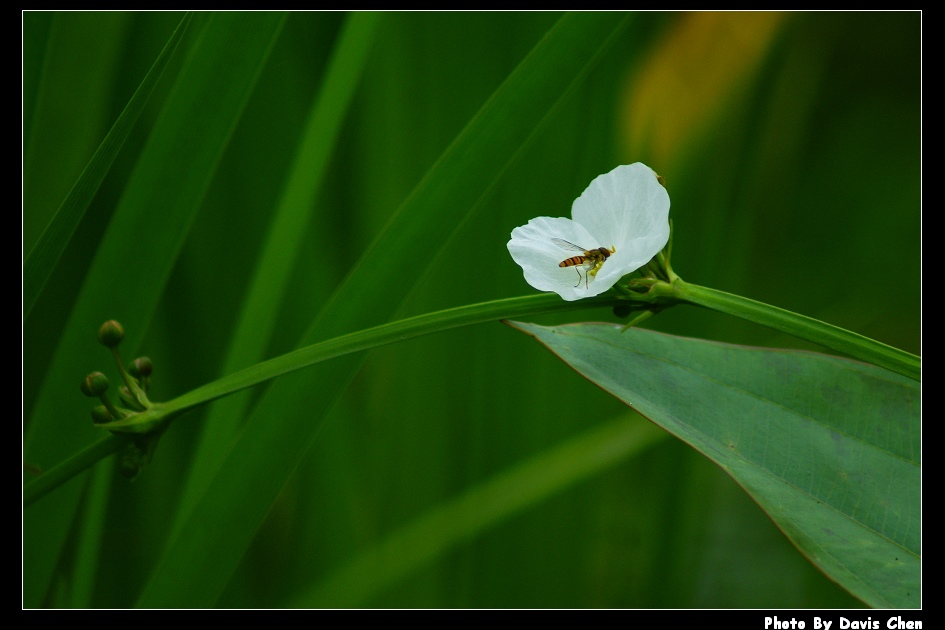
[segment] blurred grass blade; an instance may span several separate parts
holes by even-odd
[[[195,44],[130,179],[94,259],[48,370],[24,439],[24,460],[47,468],[101,437],[88,418],[88,401],[74,394],[77,382],[94,365],[106,358],[94,335],[103,321],[114,318],[125,324],[126,336],[121,349],[125,357],[135,355],[194,216],[286,16],[275,13],[225,13],[212,16]],[[24,515],[24,607],[41,605],[78,501],[81,483],[74,481],[59,490],[55,501],[42,501]]]
[[[380,14],[371,12],[354,12],[348,15],[329,63],[325,78],[313,103],[291,171],[288,177],[250,287],[242,308],[221,374],[229,375],[260,361],[271,338],[275,319],[284,298],[285,287],[294,264],[317,196],[321,189],[328,163],[373,42]],[[241,392],[220,401],[213,407],[202,429],[200,441],[194,455],[194,464],[182,496],[178,518],[192,509],[194,502],[210,482],[238,429],[250,397],[248,392]]]
[[[107,507],[113,482],[116,478],[114,468],[108,460],[98,464],[92,472],[84,503],[84,517],[78,523],[78,541],[74,572],[74,579],[69,597],[71,608],[91,608],[94,602],[96,581],[102,544],[108,539],[104,534]]]
[[[560,99],[583,78],[629,18],[626,14],[578,13],[563,16],[484,105],[400,207],[386,227],[320,314],[301,346],[386,322],[404,301],[417,280],[417,252],[433,255],[479,204],[545,121]],[[144,607],[204,607],[214,605],[271,505],[313,441],[323,419],[360,364],[360,357],[345,357],[280,379],[267,391],[212,483],[153,573],[137,605]]]
[[[22,108],[23,118],[22,122],[24,155],[31,142],[33,122],[38,94],[40,90],[43,74],[42,70],[47,60],[50,33],[54,13],[45,11],[23,11],[22,16],[22,32],[23,36],[22,69]]]
[[[753,348],[671,336],[634,328],[622,334],[618,325],[590,324],[550,327],[516,323],[517,327],[536,338],[580,373],[701,452],[727,471],[756,501],[803,554],[834,581],[871,606],[885,608],[915,608],[921,605],[921,465],[920,384],[892,372],[846,359],[807,352]]]
[[[77,226],[148,101],[193,17],[189,12],[184,17],[99,147],[31,251],[24,262],[23,277],[23,317],[25,321]]]
[[[642,452],[669,435],[633,414],[604,425],[571,439],[555,448],[539,454],[479,485],[453,500],[444,503],[394,532],[374,546],[364,550],[312,590],[303,593],[291,603],[290,607],[356,607],[369,605],[372,597],[416,570],[428,565],[459,544],[503,522],[510,517],[544,500],[549,496]]]

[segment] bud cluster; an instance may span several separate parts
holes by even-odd
[[[101,372],[92,372],[84,378],[80,385],[80,390],[85,396],[99,399],[102,403],[91,410],[92,419],[95,424],[104,428],[153,409],[154,405],[148,398],[147,393],[153,368],[151,360],[145,356],[136,358],[125,368],[118,349],[124,337],[124,330],[120,323],[114,320],[110,320],[102,324],[98,332],[99,342],[110,350],[123,383],[118,389],[119,405],[114,404],[106,394],[110,386],[109,379]],[[124,454],[119,457],[121,473],[125,476],[133,478],[141,467],[149,461],[160,430],[154,435],[142,434],[133,440]],[[112,432],[118,431],[124,423],[120,423]]]

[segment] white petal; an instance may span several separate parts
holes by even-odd
[[[526,281],[536,289],[555,292],[568,301],[598,295],[610,289],[619,279],[643,266],[666,245],[669,235],[668,217],[670,205],[669,196],[651,169],[641,163],[618,167],[594,179],[572,206],[573,219],[539,217],[514,230],[508,248],[513,258],[523,269]],[[584,265],[560,267],[560,262],[599,247],[614,248],[615,252],[604,261],[595,276],[589,276]],[[577,245],[578,252],[559,243],[557,238]]]
[[[607,260],[598,275],[599,280],[613,284],[619,277],[635,270],[645,264],[664,247],[669,237],[668,219],[670,203],[667,191],[658,181],[654,171],[642,163],[619,166],[608,173],[598,176],[572,204],[572,217],[607,247],[616,246],[616,253]]]
[[[578,285],[578,273],[574,267],[559,267],[559,263],[582,252],[569,251],[555,244],[553,239],[563,239],[583,248],[594,248],[600,246],[581,225],[567,218],[538,217],[529,221],[527,225],[515,228],[508,243],[508,249],[516,263],[522,267],[526,281],[537,290],[557,292],[564,300],[571,301],[606,291],[612,284],[598,289],[597,279],[593,277],[587,279],[589,289],[585,289],[585,283],[582,279]],[[586,276],[586,269],[580,267],[581,277]]]

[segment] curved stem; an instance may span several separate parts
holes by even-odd
[[[25,486],[23,492],[23,499],[24,507],[31,504],[57,487],[109,455],[117,451],[122,446],[129,441],[130,437],[112,435],[108,436],[88,446],[68,459],[45,472]]]
[[[164,404],[167,413],[175,415],[215,399],[293,371],[336,357],[432,333],[469,325],[541,313],[615,306],[625,300],[615,295],[605,295],[573,302],[565,302],[555,294],[544,294],[504,299],[445,310],[401,320],[339,337],[303,348],[255,365],[201,387]]]
[[[166,426],[170,419],[205,403],[285,374],[335,357],[462,326],[542,313],[614,306],[628,299],[611,294],[572,302],[563,301],[558,295],[546,293],[477,304],[435,312],[382,325],[312,345],[258,364],[198,388],[166,403],[153,405],[148,411],[108,424],[105,428],[128,433],[144,433]],[[24,506],[29,505],[74,476],[115,451],[129,439],[122,434],[110,436],[86,448],[26,485],[24,489]]]
[[[164,404],[156,404],[149,410],[109,424],[108,429],[132,433],[147,433],[156,429],[163,430],[171,419],[200,405],[277,377],[335,357],[462,326],[542,313],[614,306],[630,302],[643,312],[631,322],[638,323],[657,310],[676,303],[690,303],[761,324],[891,370],[916,380],[921,376],[920,358],[863,336],[814,319],[742,297],[685,282],[677,278],[673,283],[655,281],[646,293],[609,294],[572,302],[563,301],[555,294],[541,294],[470,305],[422,315],[363,330],[312,345],[258,364],[193,390]],[[122,435],[113,435],[86,448],[25,486],[24,505],[29,505],[80,472],[118,449],[128,438]]]
[[[921,381],[921,359],[917,356],[855,333],[812,318],[739,296],[678,280],[670,284],[660,283],[650,290],[668,300],[693,304],[742,318],[843,353],[849,356],[893,371],[917,381]]]

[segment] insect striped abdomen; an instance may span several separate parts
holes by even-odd
[[[563,261],[559,263],[559,267],[568,267],[580,265],[584,264],[586,257],[584,256],[574,256]]]

